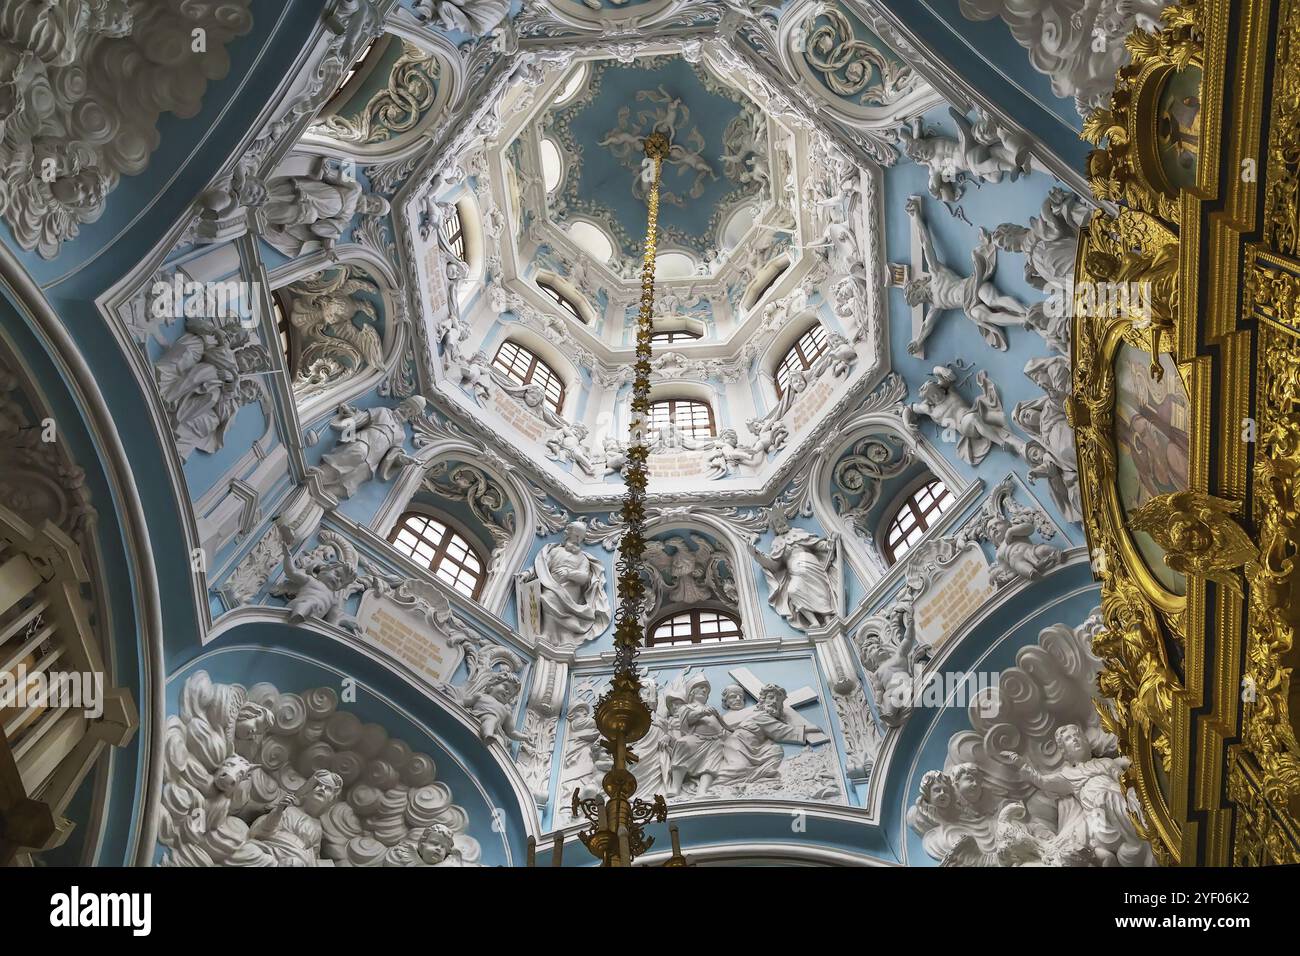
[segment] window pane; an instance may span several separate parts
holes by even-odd
[[[704,609],[678,612],[651,626],[648,645],[681,643],[682,644],[721,640],[730,638],[743,639],[738,619],[726,612],[713,609]]]
[[[445,524],[425,515],[410,513],[404,516],[389,539],[398,551],[429,568],[435,577],[467,596],[476,598],[484,580],[482,559],[468,540]]]
[[[887,560],[893,563],[905,555],[943,513],[954,504],[956,499],[940,479],[932,479],[913,492],[909,498],[900,505],[887,530],[885,543],[882,549]]]
[[[793,371],[806,371],[811,369],[816,362],[829,348],[828,334],[821,324],[815,324],[802,334],[778,364],[775,377],[779,396],[784,394]]]
[[[564,390],[562,381],[556,373],[531,351],[512,341],[505,341],[499,348],[492,365],[512,381],[520,385],[536,384],[543,389],[546,400],[556,412],[562,411]]]

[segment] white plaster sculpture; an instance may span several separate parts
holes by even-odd
[[[558,427],[546,437],[547,456],[554,460],[572,462],[585,474],[590,477],[597,477],[600,470],[586,445],[589,429],[582,423],[570,423],[560,420]]]
[[[1019,650],[1015,666],[1002,673],[998,688],[983,693],[969,707],[971,729],[951,736],[943,769],[927,771],[920,780],[920,793],[907,815],[908,824],[920,835],[927,854],[949,866],[1149,866],[1155,863],[1149,847],[1140,838],[1129,816],[1130,804],[1119,778],[1128,763],[1115,754],[1116,739],[1103,731],[1093,702],[1101,661],[1091,652],[1091,640],[1103,627],[1096,612],[1078,628],[1057,624],[1041,631],[1037,642]]]
[[[972,406],[959,392],[956,372],[945,366],[937,366],[918,390],[921,401],[905,405],[902,411],[904,424],[914,435],[919,435],[918,415],[929,417],[943,431],[945,439],[956,441],[959,458],[971,465],[979,465],[994,446],[1003,447],[1014,454],[1023,454],[1025,442],[1009,430],[997,388],[983,371],[977,374],[977,380],[983,391]]]
[[[1038,580],[1060,564],[1062,557],[1061,550],[1049,544],[1032,542],[1031,538],[1037,529],[1035,521],[1029,516],[999,517],[991,522],[988,529],[989,539],[994,546],[996,566],[990,573],[990,579],[996,587],[1017,579]]]
[[[458,384],[469,391],[479,403],[485,403],[491,396],[495,381],[491,371],[490,361],[486,353],[480,350],[468,358],[452,363],[448,370]]]
[[[911,604],[901,601],[894,604],[886,614],[887,626],[861,636],[859,653],[880,721],[887,727],[900,727],[911,713],[916,697],[919,666],[929,653],[929,647],[917,641]]]
[[[1047,301],[1031,305],[1026,318],[1027,325],[1037,331],[1052,348],[1062,354],[1069,354],[1072,287],[1075,273],[1075,261],[1080,231],[1091,215],[1092,208],[1073,193],[1059,187],[1053,187],[1045,198],[1039,216],[1031,217],[1027,227],[1005,222],[994,229],[993,240],[1001,250],[1026,255],[1024,272],[1027,283],[1049,295]]]
[[[1001,17],[1020,46],[1028,52],[1032,66],[1049,77],[1056,96],[1073,98],[1081,116],[1108,105],[1116,74],[1131,59],[1123,41],[1135,28],[1151,33],[1160,28],[1160,13],[1168,0],[960,0],[961,13],[969,20],[986,20]]]
[[[562,649],[574,648],[603,634],[611,621],[610,600],[606,587],[606,571],[600,561],[583,551],[582,545],[587,535],[587,525],[581,521],[570,523],[565,529],[562,542],[545,545],[537,557],[532,570],[521,573],[521,582],[539,582],[541,608],[539,637],[551,644]]]
[[[159,141],[157,125],[163,112],[186,118],[199,113],[208,82],[224,77],[229,69],[228,43],[253,27],[249,0],[220,0],[196,5],[180,0],[17,0],[5,3],[0,32],[0,180],[4,185],[0,212],[20,246],[50,260],[57,255],[62,243],[79,235],[79,226],[100,219],[108,196],[123,176],[144,172]],[[202,49],[193,48],[192,31],[205,37]]]
[[[498,26],[507,16],[509,9],[509,0],[417,0],[412,9],[416,16],[424,20],[434,21],[444,30],[456,31],[474,36],[486,35]]]
[[[159,841],[165,849],[163,866],[338,866],[477,865],[481,847],[466,833],[468,818],[445,784],[437,781],[434,762],[376,724],[365,724],[349,711],[339,710],[336,690],[326,687],[285,694],[265,682],[251,687],[215,683],[200,670],[187,678],[181,691],[179,712],[168,717],[164,739]]]
[[[839,788],[825,779],[825,751],[806,750],[799,756],[787,761],[783,743],[801,744],[808,748],[826,743],[829,737],[798,714],[794,708],[817,701],[817,695],[806,687],[793,695],[776,683],[762,683],[745,667],[730,671],[736,682],[722,689],[720,710],[710,702],[712,687],[705,674],[686,669],[664,687],[657,712],[662,730],[656,754],[669,798],[676,799],[734,796],[785,795],[814,799],[839,797]],[[756,703],[746,707],[746,695],[754,696]],[[806,773],[807,779],[794,780],[794,773]],[[642,742],[642,753],[651,753]]]
[[[764,451],[755,446],[739,444],[739,438],[735,429],[727,428],[722,430],[714,440],[707,461],[709,479],[718,479],[726,477],[739,467],[757,467],[767,457]]]
[[[1045,391],[1043,398],[1017,403],[1011,418],[1030,438],[1025,448],[1025,457],[1030,466],[1029,476],[1031,480],[1046,478],[1054,503],[1068,521],[1082,521],[1083,517],[1074,434],[1067,417],[1065,402],[1071,390],[1071,375],[1069,361],[1065,356],[1058,355],[1046,358],[1031,359],[1025,366],[1025,374]]]
[[[169,413],[178,451],[184,459],[197,450],[211,454],[223,447],[226,434],[240,408],[259,400],[263,394],[253,375],[270,369],[269,355],[248,330],[241,328],[236,320],[194,317],[185,319],[185,330],[158,359],[154,367],[160,395]]]
[[[924,133],[918,118],[911,127],[904,125],[899,131],[899,139],[908,158],[928,169],[930,196],[951,205],[961,198],[964,178],[969,175],[984,183],[999,183],[1005,174],[1013,181],[1031,171],[1030,142],[1029,137],[999,125],[985,115],[973,124],[960,110],[950,106],[949,113],[958,128],[957,138],[937,133]]]
[[[511,741],[519,741],[524,752],[529,752],[528,736],[516,728],[515,709],[521,689],[519,675],[524,663],[508,649],[479,640],[462,636],[461,643],[465,646],[468,669],[468,678],[462,687],[449,689],[459,698],[461,705],[479,720],[481,738],[486,742],[496,742],[508,749]]]
[[[383,197],[365,192],[356,179],[345,174],[341,167],[322,161],[314,174],[279,176],[267,183],[267,202],[256,210],[256,218],[267,241],[286,256],[297,257],[310,246],[332,251],[358,214],[380,216],[389,213],[389,204]]]
[[[383,364],[382,343],[376,327],[379,319],[375,305],[359,293],[378,296],[377,284],[346,267],[315,274],[288,286],[285,290],[292,299],[289,320],[298,333],[299,350],[298,369],[294,382],[295,392],[300,395],[309,395],[351,379],[368,369],[380,368]],[[353,320],[358,316],[364,317],[360,324]]]
[[[424,397],[416,395],[404,400],[395,408],[379,406],[362,411],[346,404],[340,405],[336,416],[329,425],[341,434],[335,449],[325,454],[320,465],[311,471],[320,477],[323,489],[340,500],[350,498],[364,484],[375,477],[387,481],[397,469],[414,461],[403,450],[407,424],[423,414],[426,403]]]
[[[1009,345],[1003,328],[1026,325],[1028,307],[1014,298],[1000,293],[992,281],[997,265],[997,254],[991,235],[981,227],[979,243],[972,253],[972,274],[963,277],[941,261],[936,251],[932,234],[922,214],[921,197],[912,196],[907,200],[906,209],[917,231],[925,262],[921,274],[907,283],[904,290],[908,305],[927,307],[920,330],[908,346],[909,354],[922,355],[924,343],[933,330],[940,316],[950,310],[961,310],[979,329],[986,342],[995,349],[1006,350]]]
[[[278,524],[283,558],[284,579],[273,587],[269,593],[288,599],[290,623],[298,624],[315,619],[356,632],[360,629],[357,620],[345,612],[349,597],[366,587],[359,579],[359,559],[355,548],[341,535],[328,530],[320,532],[321,547],[308,554],[300,566],[291,556],[293,532],[286,524]]]
[[[690,544],[683,535],[673,535],[664,539],[652,538],[646,542],[645,560],[649,582],[649,593],[642,608],[647,622],[669,606],[696,606],[706,602],[716,602],[735,608],[740,601],[727,552],[715,546],[701,534],[689,533]]]
[[[796,629],[804,631],[823,627],[839,613],[840,596],[838,535],[820,538],[808,531],[791,526],[782,507],[778,504],[768,510],[768,521],[774,537],[766,555],[751,543],[751,551],[761,570],[769,588],[769,604]]]

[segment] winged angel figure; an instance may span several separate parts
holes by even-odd
[[[739,602],[738,590],[729,570],[727,551],[714,546],[706,537],[692,533],[688,536],[695,547],[693,551],[685,536],[674,536],[663,540],[655,539],[646,542],[645,562],[653,569],[649,574],[651,598],[646,602],[647,615],[669,605],[694,605],[706,601],[721,601],[735,607]]]
[[[377,331],[378,313],[374,303],[357,295],[363,293],[378,296],[379,290],[375,282],[356,276],[349,267],[327,272],[318,273],[288,287],[287,291],[293,298],[290,320],[303,344],[298,363],[298,384],[308,383],[324,373],[336,381],[339,370],[355,373],[365,368],[377,368],[383,364],[382,343]],[[370,320],[359,325],[353,320],[358,314]]]

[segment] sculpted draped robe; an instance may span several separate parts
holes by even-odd
[[[542,619],[541,624],[542,635],[549,641],[561,647],[572,647],[592,639],[604,632],[611,619],[610,604],[605,585],[605,570],[599,562],[578,549],[570,550],[563,544],[551,544],[542,549],[535,562],[534,571],[541,584]]]
[[[324,454],[320,470],[325,488],[336,497],[349,498],[366,482],[378,474],[386,478],[383,472],[386,456],[394,449],[400,449],[405,437],[405,423],[395,410],[383,407],[376,407],[361,415],[359,425],[365,422],[365,427],[359,429],[353,441],[339,444],[334,450]]]
[[[836,612],[836,601],[830,570],[835,554],[831,541],[824,541],[804,529],[793,528],[774,539],[769,557],[783,566],[784,575],[762,568],[770,591],[769,603],[782,616],[797,626],[817,627]]]
[[[807,726],[792,724],[756,706],[733,727],[724,745],[724,767],[719,776],[720,782],[753,782],[777,777],[784,755],[783,743],[806,743]]]

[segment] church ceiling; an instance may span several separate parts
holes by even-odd
[[[629,457],[630,397],[645,228],[644,138],[669,134],[660,210],[651,401],[663,409],[648,443],[649,615],[710,632],[645,648],[646,702],[657,722],[637,778],[644,796],[662,792],[700,847],[723,816],[756,842],[785,847],[790,805],[807,809],[824,829],[802,861],[939,862],[966,833],[944,816],[908,816],[941,742],[980,727],[964,704],[930,710],[907,695],[916,669],[1020,667],[1022,648],[1069,645],[1063,693],[1024,718],[1045,733],[1088,718],[1096,662],[1084,652],[1095,595],[1080,523],[1078,477],[1068,416],[1070,328],[1051,298],[1073,275],[1077,231],[1093,210],[1080,171],[977,92],[935,51],[916,47],[885,4],[807,0],[364,0],[333,4],[279,40],[248,3],[229,0],[240,30],[293,72],[240,91],[238,145],[205,169],[173,220],[132,207],[143,181],[113,191],[149,151],[99,181],[78,166],[48,188],[26,180],[4,210],[23,268],[94,312],[115,410],[134,400],[160,500],[169,493],[169,597],[193,620],[159,639],[158,711],[173,719],[162,797],[137,827],[140,860],[207,865],[218,824],[196,835],[193,810],[219,783],[191,778],[191,749],[255,783],[266,803],[306,783],[294,766],[319,755],[307,815],[332,813],[321,851],[343,865],[517,864],[526,838],[573,834],[572,793],[594,793],[605,762],[591,715],[612,674],[614,589]],[[681,705],[711,711],[720,745],[679,761],[671,744]],[[894,555],[890,521],[934,484],[938,502]],[[202,151],[161,138],[158,171],[182,169]],[[373,699],[340,702],[325,685],[355,671]],[[109,234],[132,237],[111,280],[99,260]],[[278,863],[316,860],[241,842],[235,850]],[[51,148],[55,119],[5,162]],[[496,800],[510,804],[505,832],[490,817]],[[239,736],[209,729],[240,712]],[[109,42],[86,25],[85,50]]]

